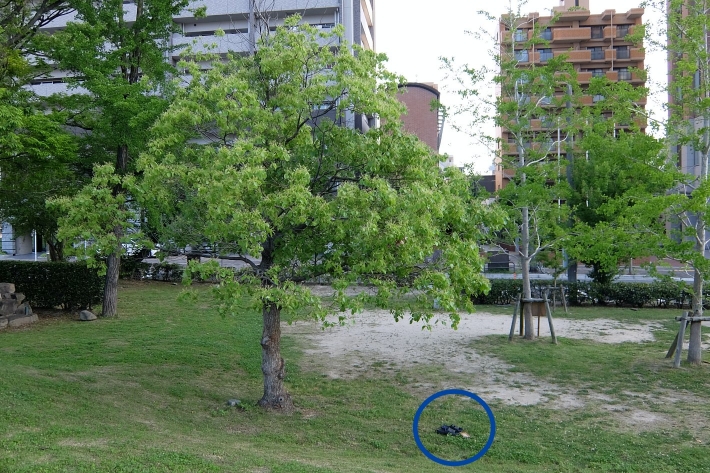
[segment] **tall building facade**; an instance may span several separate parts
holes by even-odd
[[[371,50],[375,50],[375,0],[200,0],[190,2],[190,6],[173,18],[180,31],[171,35],[170,46],[177,47],[172,56],[166,59],[178,63],[182,47],[190,46],[197,51],[203,51],[209,48],[210,52],[224,54],[230,51],[244,53],[249,52],[256,38],[265,33],[264,29],[275,30],[289,15],[300,14],[304,22],[324,30],[331,29],[341,23],[345,30],[345,40]],[[32,82],[34,92],[44,96],[67,91],[62,71],[57,70]],[[61,30],[68,22],[75,21],[75,14],[68,14],[57,19],[41,30],[48,32]],[[134,0],[125,0],[124,5],[127,21],[135,17],[136,6]],[[203,6],[207,9],[204,17],[196,18],[192,10]]]
[[[440,147],[443,129],[443,115],[437,107],[433,107],[433,102],[438,102],[440,95],[437,85],[432,83],[420,83],[410,82],[400,86],[400,92],[396,97],[407,107],[407,113],[401,117],[405,130],[416,135],[433,150],[438,153]]]
[[[628,40],[627,36],[642,24],[643,8],[634,8],[622,13],[614,10],[607,10],[593,15],[590,10],[590,0],[561,0],[560,5],[553,8],[554,16],[541,16],[535,12],[521,18],[520,25],[510,30],[510,22],[502,18],[499,24],[499,38],[510,40],[506,43],[501,41],[502,47],[515,46],[514,55],[520,68],[524,68],[542,64],[559,55],[567,55],[567,60],[574,67],[580,87],[585,91],[593,77],[605,77],[612,81],[625,81],[639,87],[644,84],[643,75],[634,71],[643,71],[645,55],[642,48]],[[507,146],[511,139],[506,129],[499,129],[500,147],[501,156],[517,156],[516,146]],[[504,169],[499,159],[496,165],[495,177],[497,190],[504,187],[514,174],[512,170]],[[533,131],[550,132],[550,127],[540,120],[533,120],[531,124]],[[533,31],[538,31],[545,44],[529,45],[528,40],[532,39]],[[586,95],[581,98],[582,105],[591,105],[601,97]],[[641,128],[641,132],[645,132],[645,123],[637,123]],[[645,106],[645,99],[637,104]],[[626,128],[623,124],[617,128]]]
[[[304,22],[323,30],[329,30],[340,24],[345,28],[344,38],[348,43],[359,45],[368,50],[374,50],[376,45],[375,24],[375,0],[199,0],[190,2],[189,6],[173,19],[180,30],[170,36],[170,46],[176,46],[175,52],[165,59],[176,65],[180,58],[181,46],[190,46],[195,50],[224,54],[228,52],[247,53],[252,50],[255,40],[268,31],[274,31],[288,16],[299,14]],[[55,70],[31,82],[32,90],[42,96],[72,92],[65,82],[66,72]],[[16,255],[32,253],[31,236],[15,234],[10,224],[4,223],[2,227],[2,250],[9,254]],[[50,33],[61,30],[71,21],[77,21],[73,13],[58,18],[41,30]],[[366,131],[373,123],[372,117],[351,116],[347,124]],[[135,19],[136,7],[134,0],[124,0],[125,20]],[[206,16],[197,18],[193,12],[196,7],[206,7]]]

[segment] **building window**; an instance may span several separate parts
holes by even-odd
[[[618,71],[618,79],[621,81],[629,81],[632,79],[632,75],[628,68],[624,67],[625,68],[619,68]]]
[[[616,51],[616,59],[628,59],[630,58],[630,54],[629,47],[627,46],[618,46],[614,48]]]
[[[687,147],[686,168],[694,168],[694,167],[699,165],[699,161],[697,158],[697,153],[693,145],[689,144]]]
[[[514,55],[516,60],[520,62],[527,62],[529,61],[528,52],[527,50],[515,50]]]
[[[540,49],[540,61],[545,62],[553,58],[553,54],[551,49]]]
[[[603,60],[604,58],[604,52],[602,48],[603,47],[591,47],[587,49],[591,51],[591,60]]]
[[[552,35],[552,30],[549,28],[545,28],[541,33],[540,35],[541,39],[548,40],[552,40],[553,34]]]
[[[603,37],[603,27],[601,26],[594,26],[592,27],[591,28],[591,39],[602,39]]]
[[[540,117],[541,123],[542,128],[554,128],[555,126],[555,122],[551,117],[544,115]]]
[[[517,41],[527,41],[527,30],[521,29],[517,29],[514,35],[514,40]]]
[[[616,38],[624,39],[629,33],[629,31],[630,25],[617,25],[616,28]]]
[[[592,77],[604,77],[605,75],[605,73],[603,69],[599,68],[595,69],[592,69],[588,70],[592,73]]]
[[[549,96],[542,96],[539,103],[542,105],[550,105],[552,102],[552,98]]]
[[[606,98],[602,95],[598,94],[593,96],[593,101],[594,103],[599,102],[604,100]]]

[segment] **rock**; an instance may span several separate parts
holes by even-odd
[[[241,402],[239,399],[229,399],[226,404],[230,407],[242,407]]]
[[[0,283],[0,293],[14,293],[15,291],[15,285],[12,283]]]
[[[8,318],[4,316],[0,316],[0,330],[5,329],[8,325]]]
[[[19,306],[17,300],[13,299],[2,299],[0,302],[0,315],[10,315],[15,314]]]
[[[18,308],[14,311],[14,315],[32,315],[33,313],[31,308],[28,303],[25,302],[17,307]]]
[[[86,310],[82,310],[79,315],[81,321],[92,321],[97,319],[97,316],[90,311]]]
[[[13,294],[15,301],[16,299],[18,303],[22,303],[25,299],[25,295],[22,293],[16,293],[14,294]]]
[[[39,321],[37,315],[32,314],[30,315],[12,315],[7,318],[9,327],[18,327]]]

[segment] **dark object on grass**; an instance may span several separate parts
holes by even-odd
[[[238,399],[231,399],[226,402],[227,406],[232,407],[242,407],[242,404],[240,400]]]
[[[437,428],[436,433],[443,435],[452,436],[460,436],[469,439],[470,435],[462,430],[464,429],[456,426],[452,424],[453,425],[442,425],[438,430]]]

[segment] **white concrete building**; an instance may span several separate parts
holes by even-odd
[[[371,50],[375,50],[375,0],[200,0],[190,2],[189,8],[174,17],[174,21],[179,25],[179,32],[172,34],[170,40],[171,46],[190,45],[197,50],[206,50],[209,46],[211,52],[223,54],[229,52],[249,52],[254,39],[265,33],[264,29],[274,30],[290,15],[299,14],[305,22],[324,30],[329,30],[341,23],[345,29],[345,40]],[[2,252],[13,255],[30,254],[33,250],[32,235],[14,235],[11,225],[2,223]],[[70,91],[64,79],[67,75],[62,71],[56,70],[31,82],[32,89],[41,96]],[[68,22],[75,21],[75,14],[69,14],[55,20],[42,30],[49,32],[60,31]],[[366,131],[372,121],[366,116],[354,116],[347,119],[351,125]],[[135,2],[128,0],[124,2],[127,21],[135,17]],[[191,10],[202,6],[206,7],[206,17],[196,18]],[[180,47],[167,59],[175,64],[179,61]],[[225,35],[216,36],[218,29]]]

